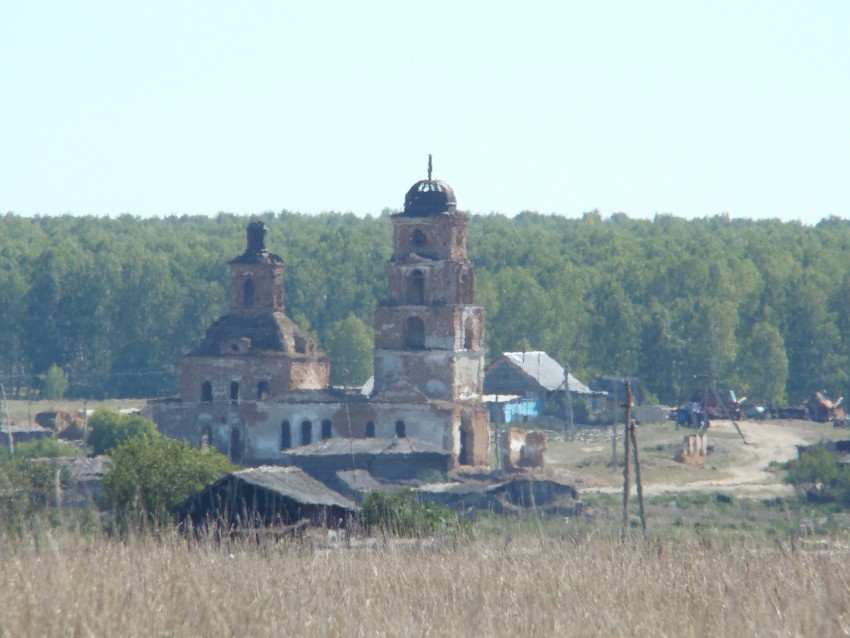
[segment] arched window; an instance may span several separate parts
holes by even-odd
[[[239,463],[242,459],[242,455],[243,451],[240,431],[236,428],[233,428],[231,432],[230,451],[230,460],[235,463]]]
[[[292,446],[292,438],[290,422],[288,420],[284,420],[281,424],[281,450],[290,449]]]
[[[406,436],[406,426],[404,420],[398,420],[395,425],[395,432],[397,437],[402,438]]]
[[[231,404],[234,405],[238,404],[239,398],[239,383],[236,381],[232,381],[230,385],[230,394]]]
[[[425,233],[419,229],[415,229],[412,234],[410,243],[412,248],[424,248],[427,244],[427,239]]]
[[[366,423],[365,430],[365,436],[368,438],[375,438],[375,426],[374,422],[370,421]]]
[[[312,440],[312,423],[308,420],[304,420],[301,425],[301,445],[307,445],[311,444]]]
[[[253,280],[249,279],[245,281],[244,288],[244,307],[252,307],[254,303],[255,284],[254,284]]]
[[[410,349],[424,349],[425,345],[425,328],[423,320],[418,317],[409,317],[406,323],[405,340],[405,346]]]
[[[468,350],[472,350],[474,348],[475,340],[475,334],[473,326],[473,322],[471,317],[467,317],[465,322],[464,333],[464,349]]]
[[[423,272],[417,269],[412,271],[407,278],[407,303],[419,305],[424,304],[424,281],[425,277]]]
[[[201,402],[207,403],[211,403],[213,399],[212,386],[211,382],[207,380],[202,383],[201,388]]]
[[[323,420],[321,424],[321,439],[330,439],[332,436],[332,422],[329,420]]]
[[[262,401],[269,398],[269,382],[265,380],[258,382],[257,395],[257,399]]]

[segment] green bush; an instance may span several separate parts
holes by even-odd
[[[16,457],[10,458],[0,459],[0,531],[7,533],[12,532],[18,534],[24,533],[34,516],[44,513],[55,492],[55,480],[57,468],[52,462],[36,462],[29,458]]]
[[[19,443],[14,446],[14,456],[17,458],[56,458],[61,457],[74,456],[79,450],[73,446],[67,444],[55,439],[47,438],[43,438],[32,441]]]
[[[469,524],[467,520],[458,516],[455,512],[428,502],[421,501],[413,490],[408,489],[395,493],[375,491],[367,495],[362,504],[361,520],[369,533],[386,533],[396,536],[415,537],[431,535],[437,532],[467,532]]]
[[[89,420],[89,430],[88,442],[92,447],[95,455],[108,454],[116,447],[133,438],[140,438],[148,441],[152,441],[158,438],[159,434],[154,423],[139,415],[129,414],[122,414],[113,410],[103,408],[97,410]]]
[[[830,501],[834,500],[846,505],[850,503],[850,467],[838,462],[838,454],[823,446],[813,446],[804,450],[799,459],[790,461],[785,465],[788,472],[785,481],[796,486],[805,488],[809,498],[813,495],[821,499]]]
[[[808,448],[802,452],[799,459],[790,461],[787,463],[788,475],[785,481],[794,485],[816,484],[821,483],[829,486],[838,476],[837,455],[825,447],[818,446]]]
[[[137,437],[130,439],[113,450],[111,457],[111,468],[103,475],[101,504],[115,512],[119,526],[125,528],[148,524],[159,525],[171,521],[171,511],[175,506],[225,473],[236,469],[225,456],[213,450],[200,450],[180,441],[168,438],[149,439]]]

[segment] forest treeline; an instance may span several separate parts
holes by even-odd
[[[720,216],[689,221],[660,214],[652,220],[634,220],[621,213],[606,218],[593,211],[578,219],[536,214],[471,216],[468,245],[476,276],[476,302],[486,307],[488,361],[505,351],[545,350],[585,381],[599,375],[637,376],[659,400],[675,404],[712,380],[772,406],[799,401],[814,390],[827,390],[831,396],[847,394],[850,376],[850,222],[831,217],[812,227],[793,222],[741,220]],[[24,217],[9,213],[0,219],[0,375],[10,395],[34,390],[54,363],[66,371],[69,395],[97,397],[170,395],[175,391],[179,359],[226,308],[227,261],[244,251],[247,217],[228,214],[160,218]],[[358,383],[369,370],[348,363],[358,356],[368,361],[373,307],[386,293],[386,262],[392,250],[389,211],[377,218],[331,213],[311,216],[287,212],[254,216],[268,225],[267,246],[285,260],[285,301],[288,314],[327,350],[333,365],[350,371],[349,381]],[[358,344],[339,335],[344,327]]]

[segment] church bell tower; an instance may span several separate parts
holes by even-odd
[[[399,385],[412,386],[429,399],[452,401],[481,401],[484,361],[484,310],[474,304],[474,273],[466,251],[468,215],[458,212],[454,192],[445,182],[432,179],[430,156],[428,178],[415,183],[406,194],[403,212],[392,216],[393,232],[393,253],[388,263],[388,298],[377,307],[375,315],[375,392],[380,393]]]

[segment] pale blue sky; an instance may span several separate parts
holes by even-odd
[[[149,2],[4,0],[0,6],[0,212],[156,216],[172,214],[256,213],[268,210],[349,211],[363,215],[401,206],[406,188],[425,175],[428,152],[434,154],[435,176],[454,186],[460,208],[477,213],[535,211],[576,217],[591,209],[650,218],[657,212],[692,218],[727,212],[733,217],[798,219],[811,224],[828,215],[850,216],[850,2],[653,2],[401,2]]]

